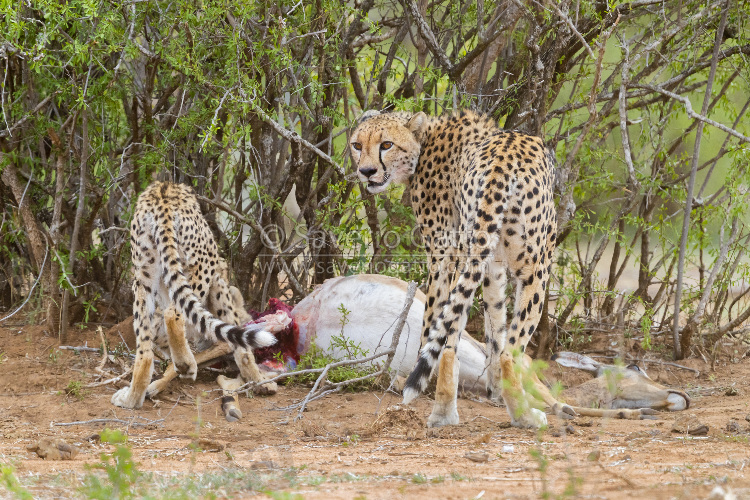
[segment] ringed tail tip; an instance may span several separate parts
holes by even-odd
[[[253,342],[254,346],[260,348],[270,346],[276,344],[277,338],[271,333],[264,330],[253,332]]]
[[[408,386],[403,389],[403,404],[409,404],[419,395],[419,391],[412,387]]]

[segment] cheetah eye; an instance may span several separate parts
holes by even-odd
[[[362,147],[362,144],[357,142],[355,142],[351,144],[353,148],[357,151],[361,151]]]
[[[381,148],[382,150],[386,150],[390,149],[393,145],[393,143],[389,141],[384,141],[386,142],[381,143]]]

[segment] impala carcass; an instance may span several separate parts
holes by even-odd
[[[387,350],[390,346],[395,323],[405,301],[407,284],[398,279],[376,275],[363,274],[327,280],[292,310],[292,315],[299,328],[298,352],[306,352],[312,343],[338,357],[345,357],[346,353],[336,348],[331,339],[343,333],[352,342],[359,344],[371,354]],[[568,352],[562,352],[552,357],[559,365],[587,371],[595,376],[591,380],[563,391],[561,395],[580,415],[636,419],[647,418],[658,410],[678,411],[689,407],[690,398],[682,391],[667,388],[651,380],[646,373],[635,365],[623,366],[601,364],[586,356]],[[463,331],[458,344],[459,386],[465,393],[486,394],[486,371],[487,357],[484,345]],[[424,309],[425,295],[418,291],[408,315],[392,365],[395,375],[408,375],[417,358],[420,346],[419,336]],[[536,381],[541,397],[550,402],[554,400],[548,389],[529,369],[529,375]],[[347,323],[342,327],[343,310],[347,311]],[[529,368],[532,360],[526,356],[523,365]]]

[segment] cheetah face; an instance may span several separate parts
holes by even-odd
[[[421,146],[417,139],[427,119],[425,114],[420,112],[410,116],[402,113],[384,114],[368,112],[353,133],[350,142],[351,153],[356,166],[359,179],[367,185],[367,190],[371,193],[383,193],[392,182],[406,183],[414,172],[420,155]]]

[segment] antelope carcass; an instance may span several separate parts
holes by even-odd
[[[333,338],[344,334],[347,339],[373,354],[389,349],[395,323],[405,301],[407,285],[404,281],[384,276],[363,274],[327,280],[294,308],[291,314],[299,328],[298,352],[305,353],[312,343],[339,358],[345,358],[347,353],[336,347]],[[635,365],[623,366],[603,365],[586,356],[562,351],[552,358],[561,365],[584,370],[594,375],[593,379],[562,392],[562,399],[571,404],[580,415],[633,419],[648,418],[659,410],[679,411],[689,407],[690,399],[683,391],[668,389],[650,379],[646,373]],[[459,386],[465,392],[484,394],[486,385],[485,368],[487,361],[484,345],[464,332],[458,344]],[[399,344],[391,366],[396,375],[407,375],[416,361],[420,346],[419,337],[424,309],[425,295],[417,291],[401,335]],[[552,404],[554,399],[547,388],[529,371],[546,403]],[[525,355],[525,366],[530,367],[531,359]]]

